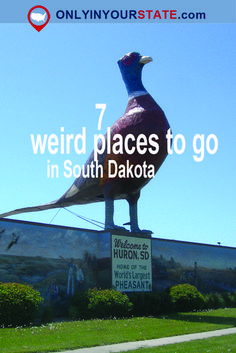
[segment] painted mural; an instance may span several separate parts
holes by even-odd
[[[9,282],[26,283],[37,289],[46,300],[60,301],[64,303],[77,291],[82,291],[92,288],[112,288],[111,235],[109,231],[96,231],[12,220],[0,219],[0,282]],[[152,238],[152,269],[148,272],[152,273],[152,290],[160,292],[171,286],[181,283],[189,283],[195,286],[202,292],[220,292],[236,290],[236,248],[218,246]]]
[[[37,289],[44,298],[48,300],[65,300],[79,290],[83,290],[96,287],[103,288],[107,288],[111,287],[110,233],[85,230],[63,227],[52,226],[36,223],[8,220],[0,220],[0,282],[9,282],[26,283]]]
[[[158,239],[153,239],[152,244],[152,258],[153,280],[153,291],[162,291],[171,286],[181,283],[188,283],[194,285],[197,289],[203,293],[232,291],[236,291],[236,248],[193,243]]]

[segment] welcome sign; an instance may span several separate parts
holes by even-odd
[[[151,250],[151,237],[138,237],[119,235],[112,235],[112,284],[117,290],[125,292],[144,291],[152,291],[152,273]]]

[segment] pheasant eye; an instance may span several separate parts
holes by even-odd
[[[137,56],[133,53],[126,55],[122,58],[122,62],[124,66],[125,65],[127,66],[132,64],[136,57]]]

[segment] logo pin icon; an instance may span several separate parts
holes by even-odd
[[[28,13],[28,19],[30,24],[39,32],[47,25],[50,19],[50,14],[48,10],[44,7],[39,5],[31,8]]]

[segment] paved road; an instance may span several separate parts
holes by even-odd
[[[63,353],[107,353],[124,352],[141,348],[147,348],[160,346],[170,344],[178,343],[207,338],[220,336],[232,334],[236,334],[236,328],[229,328],[226,329],[190,334],[175,336],[164,338],[148,340],[143,341],[131,342],[102,346],[89,348],[85,348],[67,351]]]

